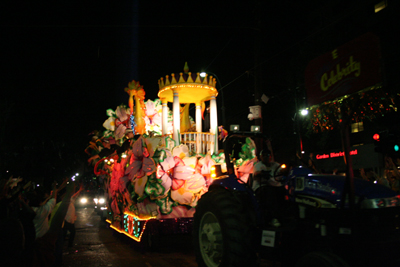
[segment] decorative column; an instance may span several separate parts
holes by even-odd
[[[160,100],[162,101],[162,135],[164,136],[168,134],[168,102],[164,99]]]
[[[211,151],[211,154],[218,151],[218,130],[217,111],[217,106],[216,97],[214,94],[210,99],[210,131],[213,135],[214,133],[215,150]]]
[[[198,132],[202,132],[202,124],[201,107],[201,103],[197,103],[195,104],[196,106],[196,111],[195,115],[196,125],[196,131]]]
[[[173,138],[175,141],[178,146],[180,143],[180,111],[179,94],[177,89],[174,89],[173,92]]]

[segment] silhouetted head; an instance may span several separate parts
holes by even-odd
[[[272,158],[272,154],[270,150],[266,149],[265,149],[261,151],[260,154],[260,160],[264,162],[270,162],[271,158]]]

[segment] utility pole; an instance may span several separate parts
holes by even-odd
[[[254,66],[255,64],[254,71],[254,102],[257,107],[258,104],[261,108],[261,96],[260,92],[262,91],[262,85],[260,65],[261,45],[261,36],[260,32],[261,28],[261,16],[260,12],[261,8],[259,8],[260,0],[255,0],[255,19],[254,42]],[[256,148],[256,156],[263,148],[263,138],[255,138]],[[263,128],[262,109],[260,110],[261,118],[256,118],[254,121],[254,125],[260,125],[260,132],[263,133]]]

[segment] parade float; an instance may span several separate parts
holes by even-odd
[[[224,151],[217,148],[227,133],[217,122],[216,79],[211,76],[200,77],[199,73],[191,73],[185,63],[184,72],[168,75],[158,81],[159,89],[157,100],[146,100],[144,87],[137,81],[131,81],[126,88],[128,104],[107,110],[102,129],[94,132],[92,139],[85,151],[89,156],[88,162],[93,166],[97,180],[106,193],[107,205],[106,220],[113,229],[140,242],[144,233],[156,234],[165,233],[187,233],[191,231],[191,224],[197,203],[213,181],[212,172],[216,165],[222,172],[226,171]],[[235,163],[237,176],[246,182],[256,159],[254,141],[247,138],[237,149],[236,158],[229,159]],[[210,111],[209,122],[204,120],[204,111],[207,104]],[[195,119],[189,115],[190,106],[195,104]],[[203,123],[210,126],[208,131],[203,132]]]

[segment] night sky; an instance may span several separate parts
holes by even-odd
[[[183,66],[187,61],[191,72],[209,71],[218,75],[217,89],[223,87],[226,107],[226,124],[243,124],[246,128],[252,123],[247,120],[248,106],[254,105],[255,76],[260,77],[261,91],[272,98],[263,111],[280,122],[274,128],[283,132],[292,132],[291,120],[294,107],[293,97],[297,79],[287,80],[296,64],[303,67],[310,59],[326,51],[317,49],[300,63],[290,60],[298,53],[297,46],[321,26],[303,11],[317,8],[318,1],[308,1],[307,6],[289,0],[283,1],[184,1],[79,1],[59,1],[48,3],[15,1],[11,4],[0,3],[2,47],[1,60],[2,67],[1,80],[1,122],[2,172],[11,166],[13,170],[30,168],[28,173],[55,176],[61,171],[67,173],[77,161],[68,161],[64,158],[85,157],[83,152],[90,139],[89,132],[99,129],[106,118],[106,110],[128,102],[128,94],[123,91],[131,80],[139,81],[146,92],[146,99],[156,99],[158,90],[158,80],[166,75],[183,71]],[[54,157],[68,162],[69,166],[50,163]],[[302,102],[304,94],[300,92],[296,94]],[[58,170],[53,172],[43,172],[44,168]],[[255,66],[260,66],[260,73],[255,73]],[[219,97],[217,105],[222,106]]]

